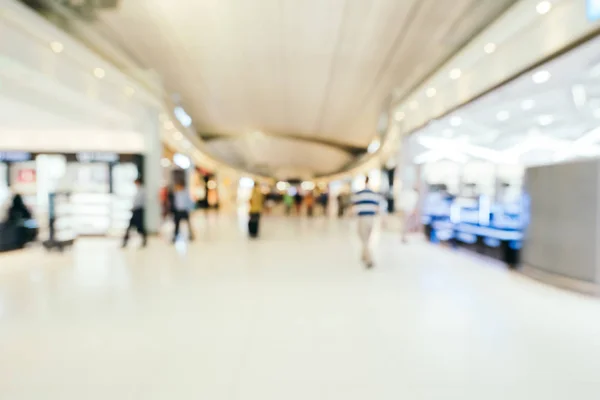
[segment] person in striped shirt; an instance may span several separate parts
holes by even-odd
[[[365,180],[365,189],[362,190],[355,193],[353,197],[353,204],[354,212],[358,217],[358,228],[359,234],[362,244],[362,260],[368,269],[373,267],[373,261],[370,248],[370,242],[376,216],[377,216],[380,210],[381,200],[381,196],[373,191],[369,188],[369,180],[368,176]]]

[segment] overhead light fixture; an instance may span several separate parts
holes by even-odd
[[[462,74],[462,72],[459,68],[455,68],[451,70],[449,75],[451,79],[456,80],[460,78]]]
[[[485,45],[484,48],[485,53],[490,54],[492,54],[496,49],[496,44],[491,42]]]
[[[533,109],[535,106],[535,101],[532,99],[526,99],[521,102],[521,109],[526,111],[529,110]]]
[[[544,15],[551,11],[552,7],[552,3],[549,1],[542,1],[538,3],[536,7],[536,11],[541,15]]]
[[[50,43],[50,47],[51,49],[54,53],[59,54],[64,50],[64,46],[61,42],[55,41],[53,41]]]
[[[536,72],[532,75],[533,82],[537,84],[541,84],[546,82],[550,79],[551,75],[550,71],[545,70],[541,70]]]
[[[183,136],[181,132],[178,131],[173,134],[173,138],[178,141],[183,139]]]
[[[419,107],[419,103],[415,100],[414,100],[409,103],[409,107],[411,110],[415,110]]]
[[[96,78],[101,79],[105,77],[105,73],[104,69],[98,67],[93,70],[93,73]]]
[[[427,97],[431,98],[435,96],[437,92],[435,88],[431,87],[427,89],[426,92]]]
[[[451,126],[456,127],[462,125],[462,118],[457,116],[453,116],[455,117],[451,117],[449,122]]]
[[[551,125],[554,121],[554,117],[551,115],[542,115],[538,117],[538,121],[541,126],[546,126]]]
[[[496,118],[500,121],[505,121],[509,119],[510,118],[510,114],[508,111],[504,110],[497,113]]]
[[[405,118],[405,113],[401,111],[399,111],[395,113],[395,117],[396,121],[400,122],[401,121]]]
[[[367,150],[369,154],[370,153],[373,153],[377,151],[380,147],[380,143],[381,144],[379,139],[374,139],[369,145]]]

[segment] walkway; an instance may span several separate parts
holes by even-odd
[[[173,247],[155,238],[147,250],[118,249],[118,241],[102,239],[81,240],[71,253],[49,255],[37,249],[0,256],[0,399],[88,400],[153,399],[260,400],[383,400],[452,399],[468,400],[597,399],[600,392],[600,301],[549,287],[461,253],[456,253],[418,241],[403,247],[397,235],[383,233],[377,241],[377,267],[369,272],[359,264],[353,225],[350,221],[265,218],[261,241],[249,242],[242,230],[243,224],[211,215],[208,222],[198,221],[199,239],[189,247]]]

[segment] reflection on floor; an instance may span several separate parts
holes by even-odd
[[[0,399],[103,399],[205,399],[209,400],[407,399],[597,399],[600,388],[600,301],[542,285],[507,270],[418,241],[402,247],[398,235],[386,231],[377,239],[377,267],[369,272],[360,265],[352,221],[264,218],[260,241],[247,241],[242,222],[212,217],[196,220],[198,239],[191,246],[175,248],[162,239],[154,239],[147,250],[119,249],[117,240],[81,240],[72,252],[48,255],[37,249],[0,256]]]

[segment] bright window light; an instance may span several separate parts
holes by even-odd
[[[431,98],[435,96],[437,92],[435,88],[431,87],[427,89],[426,92],[427,97]]]
[[[510,118],[510,114],[508,111],[504,110],[497,113],[496,118],[500,121],[505,121],[509,119]]]
[[[529,110],[533,109],[535,106],[535,101],[532,99],[526,99],[521,102],[521,109],[526,111]]]
[[[538,3],[536,7],[536,11],[541,15],[544,15],[551,11],[552,7],[552,3],[549,1],[542,1]]]
[[[537,84],[541,84],[546,82],[550,79],[551,75],[549,71],[545,70],[541,70],[536,72],[532,75],[533,82]]]
[[[456,80],[460,78],[462,74],[462,72],[459,68],[455,68],[451,70],[449,75],[451,79]]]
[[[485,45],[484,48],[485,53],[490,54],[492,54],[496,49],[496,44],[490,42]]]
[[[314,182],[306,181],[304,182],[302,182],[301,186],[303,190],[308,191],[314,190],[315,186]]]
[[[450,125],[454,127],[457,127],[461,125],[462,123],[463,122],[461,117],[455,116],[451,118],[450,119]]]
[[[178,153],[174,154],[173,159],[174,164],[183,169],[186,169],[190,168],[191,164],[191,160],[186,156],[182,154]]]

